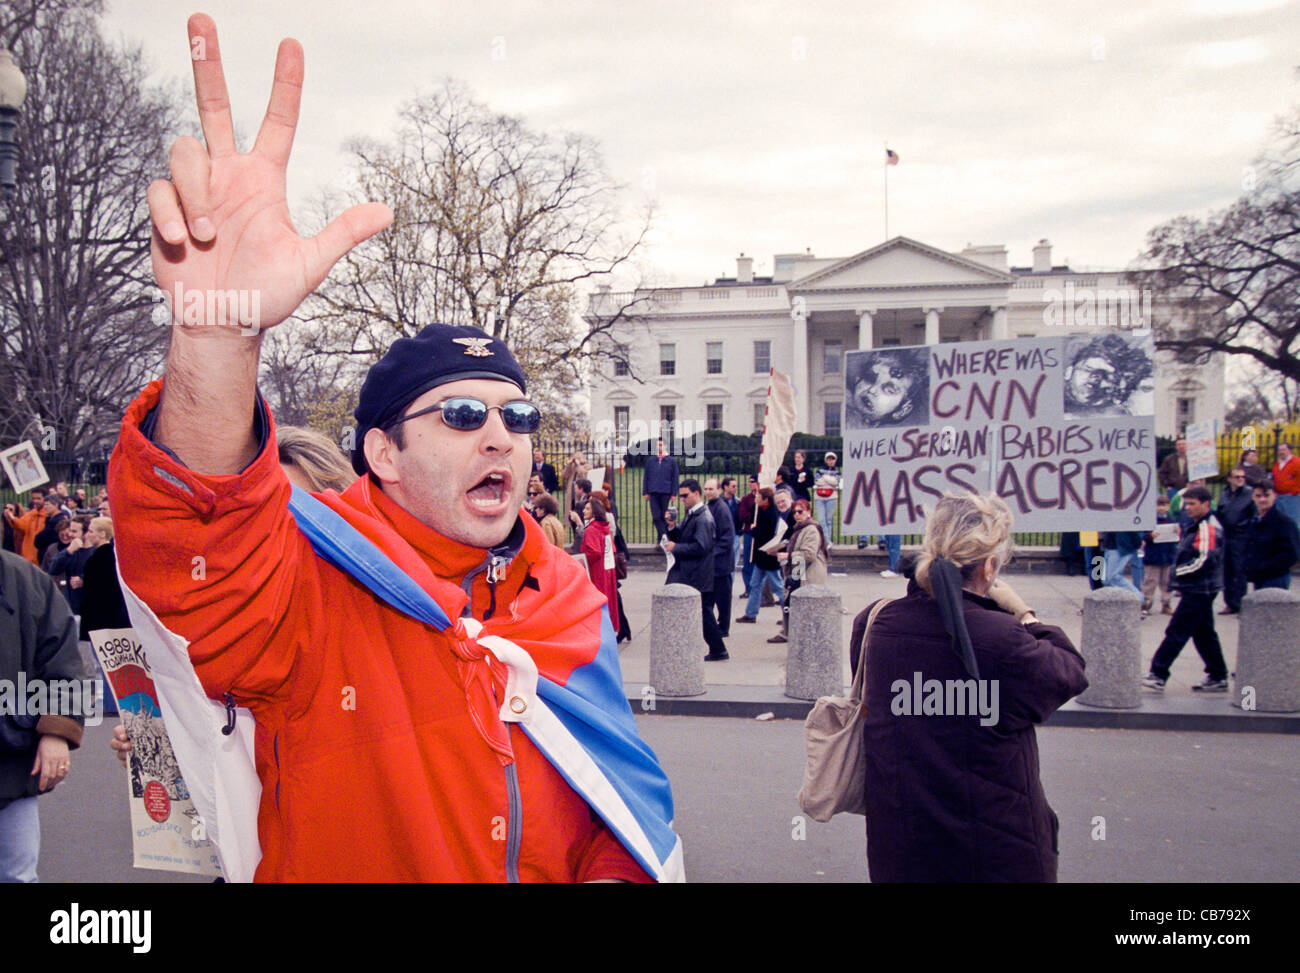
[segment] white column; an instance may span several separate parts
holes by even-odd
[[[791,380],[794,386],[796,411],[795,430],[808,430],[809,404],[809,387],[808,318],[806,314],[795,314],[793,318],[793,359]]]
[[[926,316],[925,331],[925,343],[928,345],[937,345],[940,341],[940,314],[943,308],[924,308]]]
[[[993,313],[992,332],[991,337],[994,341],[1009,338],[1007,307],[992,307]]]
[[[858,350],[870,350],[874,344],[873,317],[873,309],[859,311]]]

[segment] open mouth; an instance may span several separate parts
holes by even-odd
[[[510,495],[511,478],[508,473],[498,472],[491,472],[465,493],[472,506],[488,510],[498,507],[507,502]]]

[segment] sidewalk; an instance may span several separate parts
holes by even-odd
[[[774,607],[760,609],[758,624],[738,624],[733,620],[744,613],[743,579],[735,573],[731,632],[726,641],[731,660],[704,665],[707,690],[703,696],[673,699],[656,696],[653,713],[753,717],[769,711],[779,718],[804,718],[812,704],[784,697],[786,644],[766,642],[779,630],[780,610]],[[1049,721],[1052,725],[1149,729],[1211,730],[1300,733],[1300,714],[1266,714],[1246,712],[1230,705],[1228,695],[1201,696],[1190,688],[1205,678],[1201,659],[1190,641],[1174,664],[1164,695],[1146,693],[1138,710],[1104,710],[1070,701]],[[626,691],[637,712],[650,712],[642,700],[648,695],[651,594],[663,584],[665,571],[634,568],[621,586],[625,609],[632,624],[633,642],[622,644],[620,654]],[[1080,641],[1083,599],[1089,590],[1087,577],[1039,574],[1009,574],[1006,578],[1045,623],[1060,626],[1077,646]],[[908,584],[904,578],[882,579],[877,571],[850,566],[847,573],[832,573],[829,586],[841,596],[844,656],[843,679],[846,689],[851,681],[847,649],[854,616],[878,597],[902,597]],[[1170,618],[1160,614],[1158,609],[1142,623],[1142,673],[1147,671]],[[1235,670],[1239,616],[1216,616],[1216,627],[1230,673]],[[701,656],[707,651],[701,635],[699,649]]]

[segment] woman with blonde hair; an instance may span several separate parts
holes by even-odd
[[[1087,687],[1083,660],[1060,627],[1045,625],[998,575],[1011,555],[1012,516],[1005,502],[993,495],[948,494],[936,502],[927,519],[924,543],[905,597],[883,605],[868,630],[870,607],[855,620],[850,651],[854,667],[865,665],[866,804],[868,864],[872,882],[1055,882],[1058,822],[1042,791],[1034,726]]]
[[[281,426],[276,428],[276,440],[281,468],[293,484],[314,493],[321,493],[327,490],[343,491],[357,478],[349,460],[332,440],[320,433],[308,428],[291,426]]]

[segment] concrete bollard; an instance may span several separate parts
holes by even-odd
[[[703,658],[708,651],[703,639],[701,593],[688,585],[676,583],[665,586],[652,593],[651,606],[650,656],[649,682],[656,694],[669,697],[695,696],[705,693],[705,665]]]
[[[1265,712],[1300,712],[1300,595],[1285,589],[1262,589],[1250,592],[1243,598],[1240,617],[1236,672],[1231,699],[1233,705],[1243,709]]]
[[[1113,709],[1138,708],[1141,702],[1141,596],[1118,587],[1104,587],[1090,592],[1084,597],[1080,651],[1085,660],[1088,689],[1077,698],[1079,702],[1090,706]]]
[[[799,700],[815,700],[821,696],[840,694],[843,690],[843,671],[841,597],[826,585],[803,585],[790,595],[790,610],[785,695]]]

